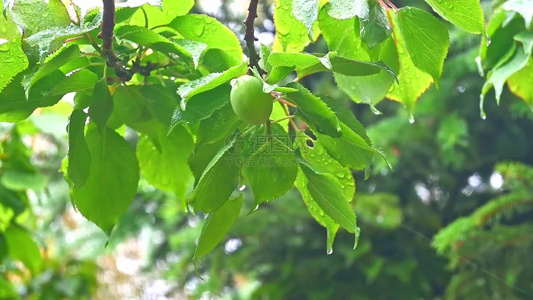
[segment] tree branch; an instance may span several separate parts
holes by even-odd
[[[244,22],[245,28],[245,34],[244,38],[248,52],[249,60],[249,74],[252,74],[251,70],[254,67],[256,67],[260,75],[262,75],[266,72],[260,68],[259,63],[260,57],[256,51],[255,46],[255,41],[257,41],[254,35],[254,21],[257,16],[257,12],[258,0],[250,0],[247,17]]]
[[[103,0],[103,11],[102,28],[99,37],[103,40],[102,47],[102,54],[107,60],[107,65],[115,70],[115,72],[120,79],[126,80],[130,80],[133,74],[133,72],[125,67],[119,59],[113,49],[113,41],[115,22],[115,4],[114,0]]]

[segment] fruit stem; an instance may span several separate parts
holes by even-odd
[[[265,74],[265,71],[260,68],[259,63],[260,57],[255,48],[255,42],[257,39],[254,35],[254,21],[257,16],[257,12],[258,0],[250,0],[248,11],[248,15],[244,21],[245,28],[245,32],[244,39],[246,43],[246,47],[248,51],[249,63],[249,69],[248,73],[252,76],[252,69],[255,67],[261,76]]]

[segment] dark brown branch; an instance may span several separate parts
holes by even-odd
[[[114,0],[103,0],[103,11],[102,28],[99,37],[103,40],[102,47],[102,54],[107,60],[107,65],[115,70],[115,72],[120,79],[125,80],[130,80],[133,74],[130,70],[126,68],[118,58],[116,54],[113,49],[113,42],[115,22],[115,4]]]
[[[260,68],[259,63],[260,58],[255,48],[255,41],[257,41],[254,35],[254,21],[257,16],[257,9],[259,0],[250,0],[247,17],[244,22],[245,28],[245,34],[244,38],[248,52],[249,60],[249,74],[252,68],[256,67],[260,75],[264,75],[264,71]]]

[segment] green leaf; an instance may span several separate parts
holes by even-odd
[[[221,207],[213,213],[209,214],[204,224],[194,255],[194,259],[200,258],[211,252],[224,238],[239,215],[243,204],[243,197],[241,195],[236,198],[228,201]]]
[[[372,146],[372,143],[367,135],[364,127],[354,115],[350,109],[348,101],[344,101],[344,99],[336,97],[321,96],[321,99],[326,103],[329,108],[331,108],[339,120],[350,128],[354,132],[360,136],[366,141],[369,146]]]
[[[312,169],[307,163],[300,163],[300,168],[307,180],[307,189],[314,200],[323,211],[336,222],[350,232],[355,232],[356,226],[356,218],[349,202],[352,200],[346,198],[342,191],[342,186],[335,176],[327,173],[320,173]]]
[[[343,135],[337,138],[333,138],[330,136],[321,134],[317,134],[318,139],[330,155],[337,160],[344,166],[356,169],[365,169],[370,164],[374,154],[379,152],[368,145],[367,141],[362,137],[349,128],[346,124],[340,122],[341,134]]]
[[[190,168],[194,175],[195,181],[195,185],[197,185],[204,171],[215,156],[226,144],[227,140],[225,139],[221,139],[212,143],[196,143],[194,153],[189,157],[188,161]]]
[[[78,45],[72,45],[65,48],[56,55],[55,55],[49,59],[44,63],[38,67],[37,71],[24,82],[23,83],[25,86],[27,96],[31,88],[36,82],[48,75],[56,71],[62,66],[67,63],[81,56]]]
[[[185,48],[176,43],[174,43],[170,40],[159,34],[147,28],[139,26],[128,25],[124,25],[119,28],[116,32],[116,36],[121,39],[125,39],[133,42],[140,45],[148,47],[152,49],[160,52],[167,55],[171,53],[176,54],[182,58],[186,57],[192,60],[192,54],[188,52]]]
[[[506,81],[514,74],[526,66],[530,57],[530,54],[526,53],[523,47],[518,47],[513,57],[510,61],[503,65],[495,68],[488,73],[486,82],[483,86],[481,96],[481,108],[483,107],[483,103],[486,93],[494,86],[497,103],[499,103],[502,92]],[[482,116],[484,113],[482,109]]]
[[[530,57],[525,67],[518,71],[508,78],[508,85],[510,90],[516,95],[526,102],[533,111],[533,85],[530,83],[533,82],[533,58]]]
[[[287,86],[298,90],[298,92],[287,94],[286,99],[294,104],[298,107],[297,114],[299,116],[305,121],[316,128],[319,132],[335,137],[340,137],[341,135],[339,121],[331,109],[319,98],[315,96],[301,84],[297,83],[291,83]]]
[[[94,88],[93,94],[93,98],[92,102],[89,107],[89,115],[91,120],[102,130],[105,126],[108,120],[112,113],[113,109],[113,99],[108,87],[106,78],[101,78],[96,84]]]
[[[313,41],[313,25],[318,17],[319,4],[319,0],[293,0],[292,7],[292,14],[296,19],[304,24],[308,31],[309,39]]]
[[[231,139],[226,141],[224,147],[214,156],[205,169],[189,200],[189,204],[194,212],[200,211],[207,212],[213,212],[222,206],[229,198],[237,186],[239,179],[239,167],[236,161],[235,148],[233,148],[235,136]]]
[[[114,108],[113,113],[118,119],[128,126],[139,132],[150,136],[156,140],[159,134],[158,129],[157,122],[155,118],[148,108],[146,98],[140,91],[140,88],[136,86],[118,86],[113,95]],[[165,102],[164,100],[160,102]]]
[[[326,6],[327,11],[330,16],[336,19],[342,20],[346,19],[350,19],[356,16],[362,19],[368,18],[369,12],[369,6],[367,1],[340,0],[329,0],[329,2]]]
[[[532,22],[533,18],[533,8],[532,3],[528,0],[508,0],[510,1],[506,1],[503,5],[503,8],[508,11],[519,13],[523,18],[525,22],[526,28],[530,29],[531,27]]]
[[[381,44],[370,51],[366,49],[366,44],[360,39],[359,24],[358,19],[337,20],[329,16],[324,8],[319,15],[319,24],[330,51],[335,51],[340,55],[347,58],[362,61],[369,61],[376,57],[391,69],[394,73],[398,74],[398,60],[394,43],[391,37]],[[334,74],[335,80],[339,88],[346,93],[356,102],[360,102],[370,104],[372,108],[383,99],[393,83],[395,79],[385,72],[380,73],[368,76],[360,77],[351,77],[340,74]]]
[[[129,143],[111,129],[98,130],[94,123],[90,123],[85,136],[91,156],[91,164],[88,178],[83,187],[78,188],[72,187],[72,199],[75,206],[87,219],[93,222],[109,235],[121,216],[127,209],[136,194],[139,177],[139,168],[136,156]]]
[[[168,26],[179,32],[185,39],[203,43],[207,45],[209,49],[217,49],[223,52],[227,62],[229,63],[228,67],[240,65],[243,59],[243,54],[240,42],[234,33],[228,28],[214,18],[204,15],[188,14],[186,15],[175,18]]]
[[[170,130],[180,123],[184,123],[191,126],[210,116],[213,112],[229,102],[231,88],[229,84],[225,84],[213,89],[191,97],[187,103],[186,109],[184,110],[178,105],[173,113],[170,125]]]
[[[484,16],[479,0],[425,0],[441,17],[468,32],[473,33],[484,33]]]
[[[158,26],[165,25],[171,22],[175,17],[185,15],[193,8],[194,4],[194,0],[163,0],[158,6],[150,5],[150,1],[139,10],[132,16],[130,24],[135,25],[144,25],[146,20],[145,19],[145,12],[148,17],[148,27],[151,28]]]
[[[13,77],[24,70],[28,67],[28,60],[23,51],[21,45],[21,40],[19,36],[18,38],[14,38],[9,41],[0,39],[0,93],[6,85],[10,82]]]
[[[329,254],[333,252],[333,245],[339,226],[336,222],[327,215],[323,211],[313,198],[307,188],[308,181],[301,171],[299,169],[295,185],[301,195],[303,201],[307,207],[309,212],[318,223],[327,229],[327,253]]]
[[[27,99],[24,90],[21,84],[22,78],[22,74],[17,75],[12,82],[7,85],[0,95],[0,120],[4,122],[16,122],[26,118],[38,107],[44,107],[54,105],[60,100],[62,95],[55,95],[50,92],[66,77],[61,71],[57,70],[54,73],[50,74],[35,84]]]
[[[159,85],[145,85],[141,87],[140,92],[144,97],[144,101],[146,106],[153,116],[163,124],[168,127],[172,118],[172,113],[177,107],[178,100],[174,93],[172,89]]]
[[[24,32],[24,36],[30,36],[39,32],[53,27],[57,27],[69,25],[71,23],[69,15],[66,8],[60,0],[51,0],[47,2],[38,0],[17,0],[13,5],[11,12],[11,16],[13,20]],[[38,11],[39,17],[35,16]]]
[[[398,26],[410,56],[413,63],[418,69],[431,75],[438,86],[444,63],[450,45],[450,41],[447,29],[442,22],[441,22],[431,14],[418,8],[407,7],[397,11]]]
[[[42,260],[39,248],[28,231],[16,225],[13,225],[8,227],[4,234],[7,244],[9,254],[12,259],[21,261],[32,273],[34,275],[40,271],[42,264]]]
[[[275,0],[274,21],[276,29],[276,33],[273,47],[273,51],[294,52],[299,52],[303,50],[305,46],[309,44],[310,40],[309,39],[310,36],[317,38],[319,34],[310,34],[306,26],[293,15],[294,0]],[[311,32],[318,32],[318,27],[315,22]],[[303,16],[299,15],[300,19]]]
[[[70,116],[69,123],[67,128],[68,132],[68,141],[69,145],[68,154],[68,160],[67,175],[75,187],[82,187],[89,176],[91,161],[91,156],[85,137],[85,127],[87,116],[88,115],[79,109],[75,109]]]
[[[177,126],[168,136],[166,128],[161,126],[157,140],[160,147],[156,147],[151,137],[144,135],[140,137],[136,150],[141,173],[149,183],[162,190],[172,192],[181,200],[185,203],[185,198],[193,183],[193,176],[187,161],[194,148],[194,143],[191,134],[182,126]]]
[[[306,161],[321,173],[327,173],[335,176],[341,185],[342,191],[346,199],[351,202],[354,197],[355,191],[355,182],[352,174],[349,168],[344,167],[335,160],[329,156],[323,147],[319,142],[315,142],[313,147],[304,146],[300,148],[302,156]],[[328,216],[324,212],[315,201],[307,189],[307,179],[300,170],[295,185],[301,193],[303,200],[311,214],[319,224],[327,228],[328,237],[327,244],[328,253],[331,253],[334,240],[339,225]]]
[[[228,82],[232,79],[246,74],[247,68],[247,62],[243,62],[239,65],[231,68],[221,73],[212,73],[202,78],[191,81],[180,86],[177,90],[177,94],[182,98],[181,103],[182,108],[185,109],[187,103],[193,96],[213,89],[223,84]]]
[[[237,116],[234,112],[229,102],[221,108],[217,110],[208,118],[201,121],[197,133],[197,137],[196,139],[197,143],[212,143],[224,138],[228,137],[242,122]]]
[[[82,69],[71,74],[58,83],[51,92],[50,95],[62,96],[66,94],[71,92],[82,93],[92,92],[98,80],[98,78],[96,74],[86,69]]]
[[[79,25],[69,24],[68,26],[50,27],[28,37],[25,40],[29,47],[29,54],[33,57],[38,55],[42,62],[50,52],[51,53],[62,46],[65,40],[71,38],[83,35],[101,26],[102,18],[102,14],[98,13],[90,22]]]
[[[275,52],[270,54],[269,63],[274,69],[275,73],[277,68],[286,68],[282,71],[287,73],[289,69],[297,72],[299,78],[318,72],[329,71],[342,74],[349,76],[365,76],[378,73],[382,70],[388,71],[391,76],[395,76],[393,72],[389,70],[387,66],[380,62],[366,62],[353,60],[339,56],[336,52],[331,52],[323,56],[317,56],[305,53],[293,53]]]
[[[197,69],[201,57],[207,48],[207,44],[200,42],[193,41],[191,40],[190,40],[181,39],[173,41],[187,51],[192,57],[195,69],[196,67]]]
[[[384,41],[390,36],[391,32],[391,28],[385,12],[383,8],[377,0],[369,0],[369,12],[368,17],[361,19],[360,29],[360,33],[362,41],[367,44],[369,48],[373,48]]]
[[[393,31],[397,50],[400,69],[398,78],[399,80],[399,85],[394,85],[387,95],[388,98],[398,101],[406,107],[411,120],[414,120],[413,116],[416,102],[420,95],[424,93],[428,89],[431,84],[432,80],[431,76],[420,70],[414,65],[400,30],[396,14],[388,11],[389,14],[393,23]]]
[[[251,155],[247,157],[243,167],[243,175],[246,181],[250,184],[254,197],[255,204],[259,204],[282,196],[292,188],[297,175],[298,170],[297,163],[294,157],[292,146],[292,139],[279,124],[272,124],[272,136],[269,136],[261,131],[256,131],[254,135],[250,138],[251,146]]]

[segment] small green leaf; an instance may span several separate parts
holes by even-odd
[[[360,33],[362,41],[367,44],[370,49],[375,47],[384,41],[390,36],[391,32],[391,27],[388,20],[384,10],[377,0],[369,0],[369,14],[367,18],[361,19],[361,25]]]
[[[105,126],[107,121],[111,115],[113,110],[113,99],[108,87],[106,78],[101,78],[97,83],[94,88],[93,94],[93,98],[92,102],[89,107],[89,115],[91,120],[102,130]]]
[[[176,17],[168,26],[175,30],[186,39],[206,44],[209,49],[215,49],[220,50],[223,52],[229,67],[240,65],[243,59],[243,54],[241,45],[236,35],[228,28],[214,18],[205,15],[187,14],[187,15]]]
[[[10,82],[13,77],[24,70],[28,67],[28,60],[23,51],[21,45],[21,38],[14,38],[9,41],[0,39],[0,93],[9,82]]]
[[[356,218],[349,202],[352,200],[346,198],[342,191],[342,185],[333,175],[326,173],[318,173],[305,163],[300,163],[300,168],[307,179],[307,189],[314,200],[323,211],[336,222],[350,232],[354,232],[356,228]]]
[[[292,139],[279,124],[272,124],[272,135],[270,136],[260,131],[256,131],[254,135],[250,138],[251,146],[251,155],[247,157],[243,167],[243,175],[246,181],[250,184],[255,200],[255,204],[259,204],[265,201],[269,201],[282,196],[291,189],[296,178],[298,169],[292,148]]]
[[[180,123],[184,123],[190,126],[194,125],[204,119],[208,118],[213,112],[229,102],[231,88],[229,84],[223,84],[223,85],[191,97],[187,103],[186,109],[184,110],[179,106],[177,106],[172,116],[170,124],[170,130]]]
[[[15,260],[19,260],[31,271],[33,275],[37,274],[40,270],[42,265],[42,260],[39,248],[28,231],[16,225],[10,225],[4,233],[10,257]]]
[[[329,2],[326,6],[327,11],[330,16],[336,19],[342,20],[346,19],[350,19],[356,16],[362,19],[368,18],[369,12],[369,6],[367,1],[340,0],[339,0],[329,0]]]
[[[193,182],[193,176],[188,164],[187,160],[194,148],[194,143],[191,134],[182,126],[177,126],[168,136],[166,130],[163,126],[159,126],[160,128],[157,140],[160,147],[156,147],[151,137],[144,135],[140,136],[136,151],[139,162],[140,170],[143,176],[149,183],[162,190],[175,193],[178,198],[184,202],[186,194],[192,186]]]
[[[72,186],[72,199],[75,206],[87,219],[93,222],[109,235],[122,214],[127,210],[137,191],[137,186],[139,179],[139,167],[135,153],[127,141],[114,131],[108,128],[99,130],[94,123],[90,123],[85,136],[91,156],[91,164],[88,178],[83,187],[77,188]]]
[[[298,21],[302,22],[307,29],[310,40],[313,40],[313,25],[318,17],[319,4],[319,0],[293,0],[292,7],[292,14]]]
[[[484,33],[484,15],[479,0],[425,0],[441,17],[468,32],[473,33]]]
[[[398,17],[398,25],[407,49],[414,65],[420,70],[430,74],[433,78],[437,86],[441,75],[445,59],[447,55],[450,41],[447,29],[442,22],[435,18],[432,14],[417,8],[406,7],[397,11]]]
[[[87,115],[81,110],[75,109],[70,116],[69,123],[67,128],[68,132],[68,140],[69,144],[68,155],[68,160],[67,175],[75,187],[82,187],[89,176],[89,172],[91,163],[91,156],[85,137],[85,126]]]
[[[166,88],[161,85],[145,85],[141,87],[140,91],[142,95],[146,106],[152,115],[159,121],[166,126],[170,124],[172,117],[172,113],[177,107],[178,99],[171,88]]]
[[[228,201],[221,207],[219,209],[208,215],[203,227],[194,255],[194,259],[200,258],[211,252],[224,238],[239,215],[243,204],[243,197],[241,195],[236,198]]]
[[[287,86],[298,90],[298,92],[287,94],[286,99],[298,106],[297,115],[299,116],[308,123],[316,128],[320,132],[335,137],[341,137],[339,122],[332,110],[319,98],[315,96],[308,90],[299,83],[292,83]]]
[[[223,84],[228,82],[232,79],[246,74],[247,68],[247,62],[243,62],[239,65],[231,68],[221,73],[212,73],[206,76],[196,80],[191,81],[180,86],[177,90],[177,94],[182,98],[181,105],[184,110],[186,105],[193,96],[213,89]]]
[[[228,199],[238,185],[239,167],[236,161],[235,148],[233,148],[235,137],[226,141],[224,147],[214,156],[205,169],[189,200],[189,204],[194,212],[200,211],[209,212],[213,212],[222,206]]]

